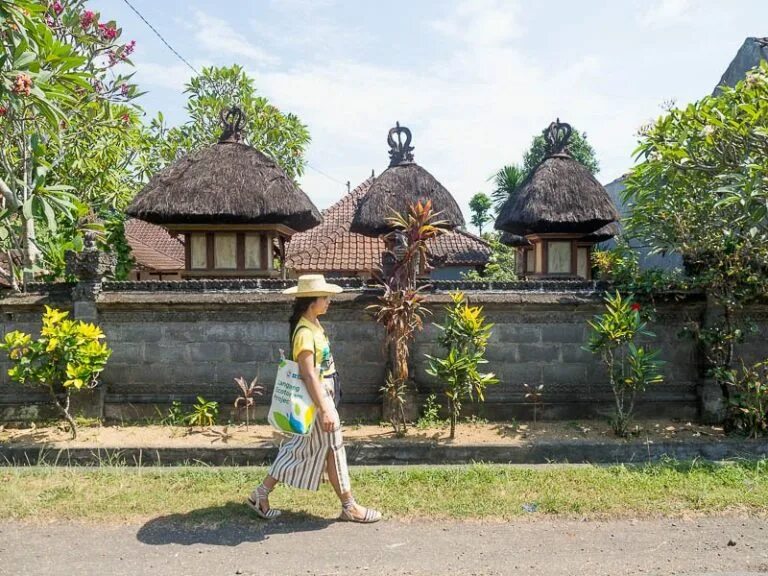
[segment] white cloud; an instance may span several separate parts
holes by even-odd
[[[354,49],[338,50],[350,45],[348,37],[323,34],[331,48],[320,57],[306,58],[290,66],[284,63],[278,68],[271,65],[278,60],[271,52],[256,48],[226,22],[199,12],[196,16],[198,41],[205,30],[208,42],[200,42],[205,58],[216,61],[223,49],[248,59],[244,64],[259,90],[283,111],[296,113],[309,127],[312,139],[308,154],[309,163],[330,176],[332,180],[308,168],[300,184],[321,209],[337,201],[347,188],[338,182],[350,180],[352,188],[369,176],[372,167],[378,174],[388,166],[386,131],[398,121],[412,129],[416,161],[427,169],[451,191],[468,216],[467,204],[474,192],[491,190],[486,179],[504,164],[519,161],[531,138],[557,117],[587,131],[601,161],[606,182],[623,173],[631,162],[625,152],[633,148],[635,130],[646,116],[641,102],[630,97],[617,98],[608,70],[600,59],[590,54],[578,54],[577,50],[564,51],[554,70],[547,69],[516,42],[524,34],[518,2],[485,0],[460,3],[434,26],[436,33],[448,39],[441,54],[424,67],[397,62],[378,64],[360,59]],[[184,69],[149,66],[149,73],[157,83],[180,85],[186,78]]]
[[[462,0],[451,14],[431,23],[434,29],[447,36],[471,45],[501,45],[522,35],[523,29],[519,21],[521,8],[517,1],[507,0]]]
[[[184,86],[189,80],[193,74],[192,70],[182,63],[169,65],[165,64],[160,64],[153,62],[137,61],[135,80],[140,87],[158,87],[176,90],[180,92],[184,90]]]
[[[201,48],[212,54],[219,55],[230,55],[244,58],[256,64],[271,65],[278,63],[279,59],[273,55],[266,52],[251,42],[244,36],[238,32],[226,21],[208,14],[200,10],[196,10],[194,16],[194,25],[191,26],[194,31],[195,37]]]
[[[659,28],[676,24],[683,22],[689,19],[692,6],[691,0],[657,0],[649,4],[640,19],[641,23],[649,27]]]

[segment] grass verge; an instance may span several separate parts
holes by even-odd
[[[352,469],[353,485],[358,501],[381,509],[391,519],[510,519],[520,516],[544,515],[568,518],[618,518],[733,513],[768,516],[768,460],[722,465],[698,462],[669,462],[639,466],[526,468],[496,465],[445,467]],[[252,513],[241,503],[247,494],[263,477],[265,468],[134,468],[105,466],[98,468],[0,468],[0,520],[62,520],[123,522],[170,516],[181,522],[216,522],[250,518]],[[272,506],[290,510],[293,517],[335,517],[339,507],[329,486],[324,485],[319,494],[278,487],[272,497]]]

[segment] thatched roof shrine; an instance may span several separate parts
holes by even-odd
[[[544,132],[547,139],[548,153],[546,157],[521,184],[516,193],[502,208],[495,224],[496,229],[519,235],[556,232],[561,233],[590,233],[618,219],[619,215],[610,197],[604,188],[581,163],[571,157],[566,147],[571,133],[570,125],[558,121],[550,125]]]
[[[219,142],[183,157],[157,173],[134,199],[126,211],[130,216],[156,224],[279,224],[296,231],[305,231],[319,224],[322,219],[319,211],[309,198],[285,173],[273,159],[252,147],[239,142],[243,119],[240,111],[234,108],[223,118],[225,128]]]
[[[368,192],[362,199],[356,211],[350,228],[351,232],[371,236],[377,236],[391,232],[391,227],[386,220],[395,212],[406,214],[410,205],[420,201],[431,200],[435,211],[440,212],[440,219],[446,221],[450,228],[463,227],[465,223],[460,208],[449,191],[426,170],[413,161],[410,130],[397,124],[389,132],[387,140],[390,147],[390,163],[388,169],[375,179]],[[401,140],[405,134],[405,143]]]
[[[132,217],[165,227],[174,237],[184,236],[184,277],[229,277],[285,275],[285,266],[275,266],[275,261],[285,262],[285,241],[298,231],[305,231],[318,225],[322,219],[319,211],[304,192],[291,180],[273,159],[252,147],[239,142],[244,119],[242,112],[236,107],[222,113],[223,132],[218,142],[179,159],[155,175],[127,208],[127,213]]]
[[[510,199],[504,204],[494,226],[503,231],[501,242],[517,248],[516,268],[519,276],[583,278],[591,279],[591,256],[594,244],[617,234],[619,214],[609,194],[582,164],[570,156],[567,146],[571,133],[571,126],[556,120],[544,131],[547,147],[547,156],[520,185]]]

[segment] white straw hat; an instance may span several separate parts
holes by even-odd
[[[303,275],[298,277],[298,285],[284,290],[282,294],[289,294],[298,297],[315,297],[328,296],[342,292],[343,288],[337,285],[327,283],[322,275],[316,274],[314,275]]]

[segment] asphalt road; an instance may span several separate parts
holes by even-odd
[[[548,575],[696,574],[743,575],[768,574],[768,522],[754,518],[718,518],[675,520],[565,521],[535,517],[510,523],[453,522],[403,522],[388,520],[368,527],[315,518],[295,517],[266,524],[255,519],[250,523],[192,526],[183,515],[156,518],[136,525],[0,522],[0,575],[90,576],[265,575],[499,575],[503,574]]]

